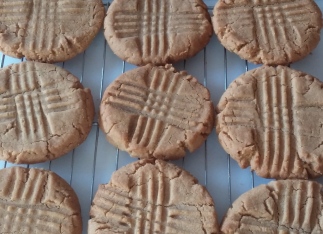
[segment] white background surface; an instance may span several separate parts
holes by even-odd
[[[89,211],[92,198],[100,183],[107,183],[115,169],[137,160],[132,158],[125,152],[119,152],[105,140],[105,136],[98,126],[96,117],[90,135],[83,144],[68,154],[56,160],[50,162],[32,165],[20,165],[26,167],[35,167],[49,169],[54,171],[71,184],[78,196],[82,207],[83,225],[83,233],[87,233],[87,223],[89,216]],[[220,221],[232,202],[241,194],[260,184],[270,181],[252,174],[249,169],[242,170],[224,151],[219,144],[214,129],[205,143],[195,153],[190,153],[182,160],[172,162],[187,170],[197,178],[201,184],[205,185],[214,199],[219,220]],[[249,69],[256,68],[254,64],[248,64],[236,55],[226,51],[219,43],[214,35],[208,46],[194,57],[174,65],[179,70],[186,70],[195,77],[210,90],[213,102],[216,105],[226,86],[230,84],[234,79]],[[117,77],[122,73],[123,69],[126,71],[135,68],[135,66],[125,63],[114,55],[107,44],[101,31],[87,50],[73,59],[64,63],[59,64],[81,79],[84,86],[91,89],[95,104],[97,114],[102,91]],[[310,56],[290,66],[291,67],[308,73],[323,80],[323,43],[322,41]],[[0,62],[4,66],[22,61],[19,59],[14,59],[0,54]],[[214,6],[215,0],[204,0],[211,10]],[[12,164],[0,161],[0,168],[13,166]],[[323,0],[318,0],[318,4],[323,10]],[[322,183],[322,178],[318,179]]]

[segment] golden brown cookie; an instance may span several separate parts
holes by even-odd
[[[63,69],[54,65],[32,62],[25,62],[8,66],[0,70],[0,159],[9,161],[13,163],[36,163],[54,159],[61,156],[73,149],[85,140],[91,128],[94,115],[94,108],[92,96],[89,89],[84,89],[78,79],[70,73]]]
[[[23,0],[19,1],[15,0],[0,0],[0,50],[4,53],[11,56],[20,58],[24,56],[29,60],[51,63],[65,61],[75,56],[85,50],[102,27],[104,16],[104,7],[101,0]]]
[[[185,156],[185,149],[193,151],[199,147],[204,141],[212,129],[214,118],[214,112],[213,105],[210,99],[209,91],[193,77],[183,72],[176,72],[172,66],[168,65],[164,67],[154,67],[150,65],[149,65],[124,73],[108,86],[103,96],[100,107],[100,127],[105,133],[109,142],[120,149],[128,152],[131,156],[142,158],[175,159]]]
[[[210,17],[206,6],[202,0],[114,0],[109,8],[104,22],[105,36],[113,52],[122,59],[137,65],[144,65],[150,63],[161,65],[174,62],[191,57],[204,48],[209,41],[212,34],[212,27]]]
[[[273,67],[264,66],[252,70],[239,77],[230,85],[221,98],[217,108],[218,113],[216,123],[216,130],[219,136],[219,141],[226,151],[244,168],[250,166],[258,175],[265,177],[286,179],[287,178],[306,178],[323,174],[323,110],[323,83],[309,75],[283,66]]]
[[[323,221],[322,189],[322,185],[316,182],[300,180],[287,180],[285,181],[273,181],[266,185],[261,185],[241,195],[233,204],[224,218],[221,228],[222,234],[247,233],[291,233],[308,234],[306,233],[318,234],[323,233],[322,225]]]
[[[115,172],[108,184],[100,185],[92,204],[88,229],[88,234],[119,233],[168,233],[191,234],[215,234],[219,233],[216,215],[213,201],[205,187],[200,185],[194,177],[187,172],[174,165],[161,160],[140,160],[124,167]]]
[[[82,230],[82,224],[80,204],[76,195],[72,188],[60,177],[54,173],[49,171],[38,169],[28,169],[20,167],[13,167],[0,170],[0,217],[0,233],[48,233],[81,234]]]
[[[319,8],[313,0],[219,0],[215,6],[214,10],[213,25],[215,32],[223,46],[229,50],[236,53],[243,59],[256,63],[261,63],[271,65],[285,65],[301,59],[308,55],[317,45],[320,39],[320,31],[322,27],[322,14]]]

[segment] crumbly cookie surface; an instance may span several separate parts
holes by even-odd
[[[105,36],[113,52],[122,59],[137,65],[144,65],[150,63],[161,65],[174,62],[191,57],[204,48],[209,41],[212,35],[212,27],[210,17],[205,4],[202,0],[193,0],[189,1],[183,0],[114,0],[109,8],[104,22]]]
[[[113,174],[111,180],[108,184],[100,185],[98,190],[94,198],[90,212],[90,216],[88,234],[113,233],[159,233],[212,234],[218,233],[218,226],[213,202],[205,187],[199,185],[196,179],[187,172],[179,168],[174,165],[161,160],[141,160],[128,165],[120,169]]]
[[[287,180],[283,181],[273,181],[266,185],[261,185],[241,195],[233,204],[224,218],[221,228],[222,233],[226,234],[243,233],[296,233],[305,234],[309,233],[318,234],[323,232],[322,228],[323,220],[322,191],[322,185],[316,182],[301,180]]]
[[[82,226],[81,211],[77,196],[73,190],[64,180],[54,173],[49,171],[34,168],[30,169],[19,167],[12,167],[0,170],[0,214],[2,218],[0,219],[1,233],[50,233],[55,234],[59,233],[70,234],[82,234]]]
[[[317,45],[320,39],[320,31],[322,27],[322,14],[319,8],[313,0],[219,0],[215,6],[212,20],[214,30],[220,41],[227,49],[237,54],[242,58],[255,63],[261,63],[269,65],[286,65],[301,59],[308,55]]]
[[[273,67],[263,66],[246,73],[235,80],[224,93],[219,102],[217,108],[216,130],[219,136],[219,141],[226,151],[244,168],[249,166],[259,175],[263,177],[287,179],[285,178],[306,178],[323,174],[323,131],[322,127],[323,115],[323,99],[322,82],[307,74],[283,66]]]
[[[24,63],[15,64],[8,66],[0,70],[0,107],[1,111],[0,116],[0,159],[9,161],[13,163],[36,163],[54,159],[61,156],[73,149],[84,141],[90,131],[94,115],[94,108],[92,96],[89,89],[84,89],[77,78],[62,68],[53,65],[34,62],[22,62]]]
[[[105,133],[109,142],[122,150],[127,151],[132,157],[147,158],[173,159],[184,157],[186,149],[192,151],[200,146],[212,129],[214,118],[214,110],[213,105],[210,99],[209,91],[194,78],[184,72],[177,72],[169,64],[165,67],[154,67],[149,64],[144,67],[138,68],[123,74],[108,86],[103,96],[100,106],[100,127]]]
[[[24,0],[20,1],[4,0],[0,0],[0,50],[7,55],[20,58],[25,56],[28,60],[51,63],[65,61],[75,56],[85,50],[101,28],[103,23],[105,10],[101,0]]]

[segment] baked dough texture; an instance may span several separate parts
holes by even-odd
[[[183,72],[176,72],[170,64],[163,67],[155,67],[151,65],[146,65],[123,74],[110,84],[105,91],[100,106],[100,127],[104,131],[109,142],[120,149],[128,152],[131,156],[141,158],[175,159],[184,157],[186,148],[192,152],[202,144],[214,126],[214,109],[210,97],[209,91],[193,77]]]
[[[0,0],[0,50],[7,55],[19,58],[25,57],[29,60],[52,63],[65,61],[84,51],[102,27],[105,9],[101,0],[5,0]]]
[[[35,234],[45,233],[48,234],[82,234],[82,224],[80,204],[76,195],[72,188],[60,177],[54,173],[49,171],[34,168],[30,169],[19,167],[13,167],[0,170],[0,213],[1,217],[0,222],[0,233]]]
[[[239,164],[243,168],[250,166],[259,176],[273,178],[306,178],[323,174],[323,110],[323,85],[321,81],[307,74],[282,66],[275,67],[263,66],[243,74],[232,82],[219,101],[217,108],[216,130],[219,136],[219,141],[224,148]]]
[[[73,149],[85,140],[91,128],[94,115],[94,106],[92,96],[89,89],[84,89],[78,79],[67,71],[54,65],[35,62],[25,62],[8,66],[0,70],[0,159],[15,163],[38,163],[54,159],[61,156]]]
[[[219,0],[214,8],[214,15],[212,19],[215,32],[223,46],[229,50],[237,54],[242,58],[254,63],[261,63],[269,65],[286,65],[301,59],[308,55],[317,45],[320,39],[320,31],[322,27],[322,14],[319,8],[313,0]]]
[[[127,62],[138,65],[144,65],[150,63],[157,65],[163,65],[167,63],[171,63],[194,56],[197,53],[205,47],[211,38],[213,32],[210,17],[206,6],[202,0],[114,0],[109,8],[104,22],[105,36],[111,48],[116,55]]]
[[[119,233],[125,233],[129,234],[142,233],[161,233],[196,234],[215,234],[219,233],[216,215],[213,201],[205,187],[200,185],[194,177],[187,172],[174,165],[161,160],[148,160],[146,159],[135,162],[124,167],[115,172],[108,184],[99,185],[99,188],[94,198],[90,212],[91,219],[89,221],[88,234]]]
[[[261,185],[243,194],[234,202],[224,218],[221,228],[222,234],[238,234],[261,233],[265,234],[274,233],[281,233],[318,234],[323,233],[323,228],[322,185],[314,181],[296,180],[288,180],[284,181],[273,181],[266,185]]]

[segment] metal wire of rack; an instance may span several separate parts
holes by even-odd
[[[69,182],[76,192],[81,203],[83,222],[83,233],[87,233],[87,224],[91,202],[99,184],[108,182],[113,172],[119,168],[136,160],[124,152],[120,151],[108,143],[103,132],[99,129],[98,118],[96,113],[90,134],[84,143],[66,155],[58,159],[44,163],[29,165],[18,165],[25,167],[33,167],[42,168],[54,171],[64,179]],[[260,184],[266,183],[270,180],[261,178],[248,170],[241,170],[219,144],[214,130],[203,145],[193,153],[188,153],[186,157],[172,162],[188,171],[198,179],[200,183],[205,185],[215,201],[219,222],[236,197]],[[174,64],[176,70],[186,70],[195,77],[210,90],[212,101],[216,105],[224,91],[233,80],[245,72],[258,66],[250,64],[224,49],[214,35],[208,46],[194,57],[185,61]],[[102,32],[100,33],[86,51],[73,59],[57,65],[62,67],[79,77],[84,86],[91,89],[97,113],[102,94],[106,87],[119,75],[136,67],[121,60],[114,55],[106,42]],[[320,43],[316,50],[309,56],[301,61],[291,65],[291,67],[306,72],[322,79],[323,67],[319,65],[323,56],[323,43]],[[12,63],[17,63],[24,60],[15,59],[0,53],[0,60],[1,68]],[[4,161],[0,161],[0,168],[17,166]],[[215,0],[206,0],[211,14]],[[318,0],[317,4],[323,10],[323,0]],[[104,1],[107,8],[109,1]],[[317,179],[322,183],[323,179]]]

